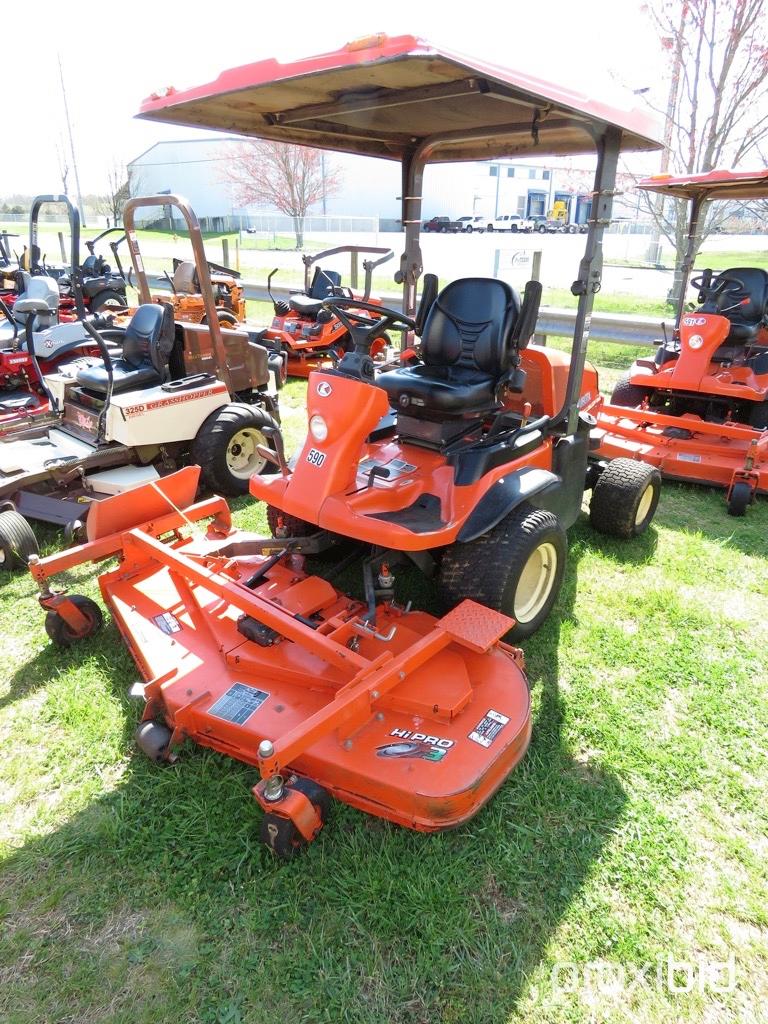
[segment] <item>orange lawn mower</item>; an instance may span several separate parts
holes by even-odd
[[[171,301],[175,321],[203,324],[207,324],[207,313],[195,262],[173,258],[173,275],[165,274],[172,293]],[[207,261],[218,319],[222,325],[234,327],[246,320],[246,304],[244,292],[240,282],[240,273],[229,268]],[[168,295],[155,295],[152,301],[169,302]]]
[[[757,494],[768,492],[768,272],[756,267],[736,267],[716,273],[708,268],[690,282],[698,291],[698,307],[686,310],[686,290],[696,256],[695,241],[705,204],[713,200],[729,201],[768,198],[768,169],[755,172],[716,171],[688,177],[657,176],[641,182],[638,187],[691,202],[687,249],[675,328],[651,359],[638,359],[615,387],[610,403],[603,406],[598,416],[598,425],[608,431],[597,453],[606,457],[627,456],[657,466],[665,477],[723,487],[726,492],[727,509],[730,515],[743,516]]]
[[[610,216],[619,149],[659,147],[645,114],[612,109],[552,85],[440,50],[412,37],[376,37],[297,64],[259,63],[229,71],[204,88],[153,96],[141,107],[144,118],[213,127],[233,123],[254,135],[403,159],[405,248],[400,274],[404,312],[333,295],[323,301],[354,342],[335,367],[309,374],[309,431],[302,449],[289,466],[277,428],[261,451],[279,470],[267,480],[251,477],[251,494],[267,501],[272,538],[234,530],[222,498],[195,503],[198,471],[194,466],[98,504],[88,516],[86,544],[32,563],[50,637],[64,646],[93,633],[102,621],[98,604],[50,586],[51,577],[74,566],[117,556],[118,562],[100,577],[101,592],[146,681],[138,689],[145,702],[137,743],[154,762],[167,763],[185,738],[252,765],[262,775],[253,793],[264,812],[260,836],[272,852],[289,858],[319,834],[333,798],[407,827],[427,832],[454,827],[477,814],[523,757],[531,736],[530,700],[521,651],[507,643],[531,634],[551,610],[564,573],[567,528],[578,517],[585,488],[592,487],[591,520],[606,532],[629,538],[647,529],[658,499],[659,475],[653,468],[626,460],[588,463],[594,419],[585,411],[599,401],[595,371],[584,369],[590,309],[601,278],[601,236]],[[592,219],[577,282],[578,312],[572,357],[531,346],[541,285],[528,283],[523,302],[505,282],[477,277],[452,282],[436,297],[434,278],[427,279],[416,311],[422,171],[429,158],[477,160],[490,151],[498,154],[598,152]],[[377,374],[369,350],[380,331],[399,327],[421,332],[422,362]],[[440,619],[412,608],[393,570],[405,562],[435,576],[448,609]],[[363,600],[346,597],[332,581],[356,560],[362,562]],[[306,555],[340,552],[322,576],[307,573]],[[304,107],[304,76],[311,82],[311,106]]]
[[[347,328],[322,301],[330,296],[358,298],[364,303],[381,304],[379,299],[371,294],[372,276],[375,269],[394,257],[392,249],[349,245],[343,245],[312,255],[302,255],[305,271],[305,284],[303,292],[292,293],[287,300],[275,299],[271,291],[271,281],[279,269],[274,270],[268,275],[267,288],[273,304],[274,314],[270,327],[264,331],[261,340],[264,345],[282,351],[287,356],[287,372],[289,376],[306,377],[313,370],[337,365],[344,354],[352,348],[352,341]],[[344,253],[352,254],[367,253],[380,256],[375,260],[363,260],[365,282],[362,296],[357,296],[351,289],[342,287],[342,276],[337,270],[326,270],[316,265],[320,260]],[[384,355],[390,339],[383,334],[376,338],[372,346],[371,355],[376,361]],[[314,266],[314,273],[310,279],[310,269]]]

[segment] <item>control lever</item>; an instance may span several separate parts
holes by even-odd
[[[375,477],[380,477],[383,479],[388,479],[391,474],[388,468],[380,466],[373,466],[369,471],[367,475],[368,477],[368,482],[367,487],[372,488],[374,485]]]

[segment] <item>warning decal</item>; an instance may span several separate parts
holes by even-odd
[[[680,461],[684,461],[694,463],[700,463],[702,458],[701,455],[692,454],[686,453],[678,453],[676,457]]]
[[[468,735],[469,739],[488,749],[503,728],[509,723],[510,718],[494,710],[489,710],[477,725],[473,731]]]
[[[182,627],[178,620],[169,612],[165,612],[154,617],[155,624],[165,633],[170,634],[175,633],[180,631]]]
[[[237,725],[244,725],[269,697],[268,693],[242,683],[234,683],[209,709],[209,713],[213,716]]]

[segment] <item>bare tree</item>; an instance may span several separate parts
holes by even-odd
[[[107,178],[108,192],[100,197],[100,211],[111,219],[112,226],[117,226],[121,220],[123,208],[130,194],[128,175],[124,164],[114,159],[107,171]]]
[[[228,149],[225,164],[224,177],[239,205],[254,205],[276,209],[293,219],[297,250],[304,247],[304,219],[312,207],[338,192],[341,186],[340,172],[331,167],[321,151],[300,146],[271,141],[259,140],[240,144],[233,154]]]
[[[705,173],[717,167],[736,167],[749,156],[757,156],[761,142],[768,137],[768,8],[765,0],[657,0],[648,10],[658,29],[663,46],[672,54],[669,97],[666,112],[666,142],[668,149],[663,169],[675,174]],[[642,199],[661,231],[676,248],[675,280],[667,301],[676,301],[681,283],[681,265],[685,244],[687,213],[685,202],[643,194]],[[703,220],[696,239],[696,250],[728,212],[724,210]]]

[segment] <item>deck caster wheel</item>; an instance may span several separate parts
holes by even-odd
[[[656,468],[645,463],[625,458],[619,458],[609,463],[600,476],[594,487],[590,504],[590,525],[599,532],[622,539],[630,539],[644,532],[652,520],[658,504],[662,478]]]
[[[271,812],[264,812],[260,829],[260,839],[278,858],[286,860],[292,859],[304,850],[309,843],[290,819]],[[326,822],[330,808],[330,796],[324,788],[308,779],[293,776],[286,782],[286,788],[300,792],[311,801],[321,820],[322,824]]]
[[[163,724],[148,720],[140,723],[135,733],[135,741],[140,750],[152,761],[159,764],[167,762],[169,746],[172,734],[170,729]]]
[[[79,631],[74,629],[58,611],[51,610],[46,614],[45,623],[46,633],[55,645],[62,648],[67,648],[77,641],[89,638],[99,631],[103,623],[103,618],[101,610],[97,604],[89,598],[79,595],[68,595],[67,599],[74,604],[87,620],[86,625]]]
[[[29,556],[39,554],[39,548],[34,534],[28,521],[13,508],[0,512],[0,569],[13,570],[18,569],[23,570],[27,568]]]
[[[743,517],[749,505],[753,499],[753,491],[749,484],[744,481],[737,481],[732,487],[728,501],[727,510],[729,515],[737,517]]]

